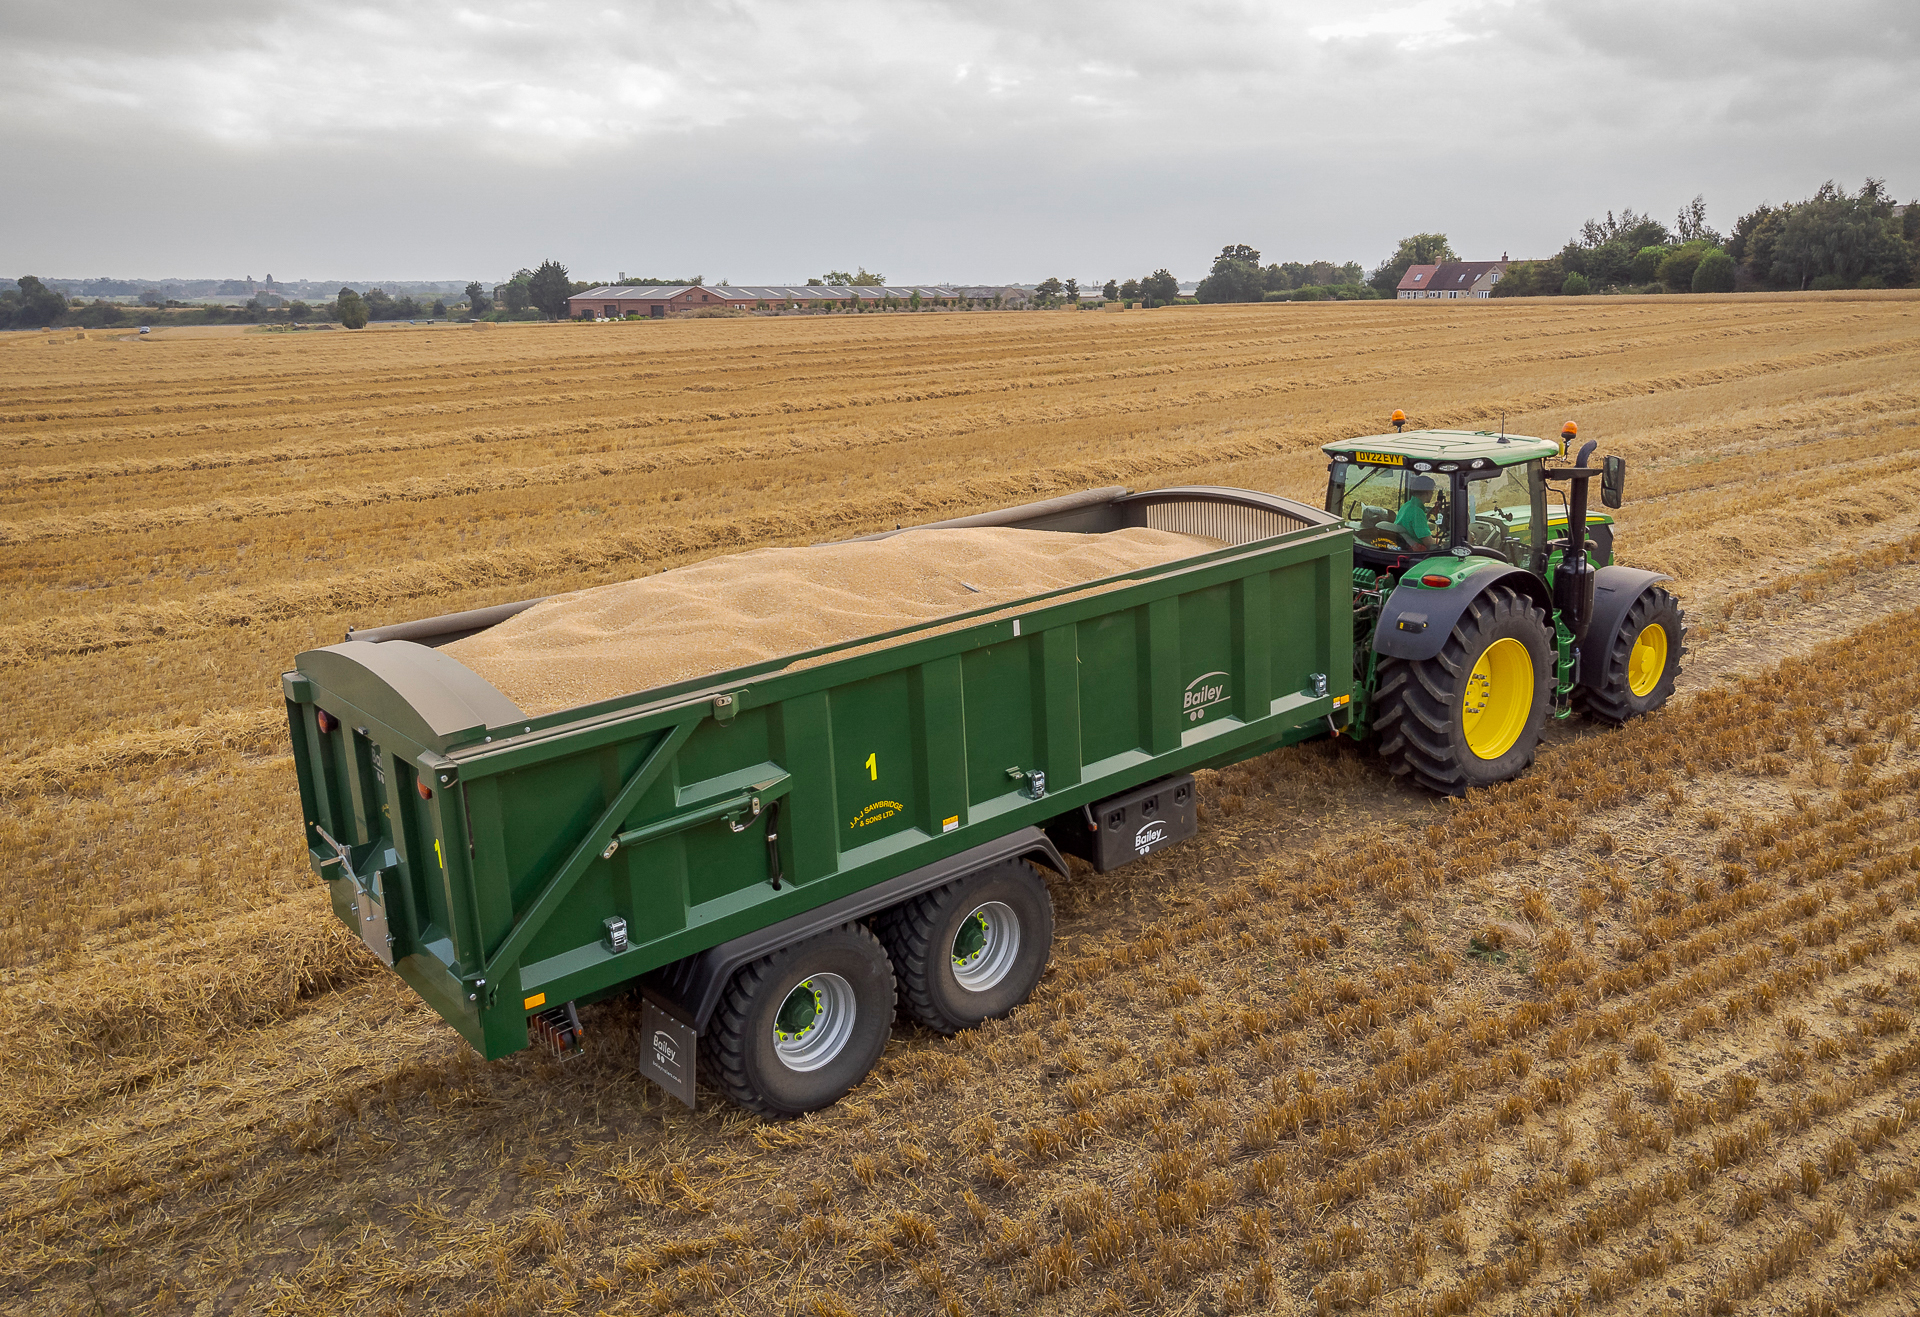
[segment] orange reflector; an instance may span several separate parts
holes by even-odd
[[[1444,575],[1432,574],[1422,575],[1421,582],[1424,586],[1435,588],[1446,588],[1452,584],[1452,579]]]
[[[416,788],[419,795],[423,800],[431,800],[433,793],[427,784],[423,779],[416,783]]]

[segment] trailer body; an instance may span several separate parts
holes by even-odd
[[[334,913],[488,1059],[578,1026],[570,1005],[641,987],[682,1031],[699,1030],[730,961],[813,920],[857,917],[937,883],[957,868],[1015,854],[1055,866],[1098,804],[1160,780],[1240,760],[1328,730],[1350,694],[1353,535],[1334,515],[1268,494],[1196,487],[1132,494],[1113,489],[953,522],[1095,532],[1137,524],[1222,538],[1221,550],[995,608],[534,718],[434,645],[499,621],[523,604],[401,625],[301,654],[283,684],[312,868],[329,885]]]

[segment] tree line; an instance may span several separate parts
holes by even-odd
[[[1630,208],[1587,221],[1558,254],[1545,260],[1514,262],[1492,292],[1497,297],[1630,291],[1707,292],[1868,289],[1908,286],[1920,265],[1920,203],[1897,205],[1881,179],[1868,178],[1854,195],[1828,181],[1808,199],[1776,205],[1764,203],[1738,218],[1728,236],[1708,225],[1704,196],[1697,196],[1679,212],[1672,227]]]
[[[1356,261],[1337,265],[1327,261],[1273,263],[1262,266],[1262,252],[1246,244],[1231,244],[1223,248],[1206,277],[1196,286],[1195,300],[1202,303],[1236,303],[1289,300],[1354,300],[1378,295],[1362,284],[1363,269]]]

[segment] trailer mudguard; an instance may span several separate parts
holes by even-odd
[[[1488,557],[1434,560],[1452,580],[1451,586],[1435,589],[1408,583],[1409,578],[1417,580],[1426,563],[1411,567],[1384,606],[1374,632],[1373,647],[1381,656],[1420,661],[1436,656],[1471,601],[1491,585],[1503,583],[1531,599],[1551,616],[1551,601],[1539,579],[1527,571]]]
[[[1581,686],[1593,686],[1605,680],[1604,665],[1628,611],[1637,600],[1657,582],[1671,579],[1668,575],[1654,571],[1611,565],[1599,569],[1596,575],[1594,611],[1585,634],[1580,639],[1580,664],[1575,679]]]
[[[1039,827],[1029,827],[969,849],[649,972],[639,980],[643,997],[697,1032],[704,1031],[732,974],[742,966],[794,942],[896,905],[952,880],[1008,859],[1027,859],[1065,876],[1068,868],[1055,845]]]

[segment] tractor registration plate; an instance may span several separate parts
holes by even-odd
[[[1404,466],[1404,458],[1399,455],[1362,452],[1356,452],[1353,456],[1354,460],[1358,462],[1379,465]]]

